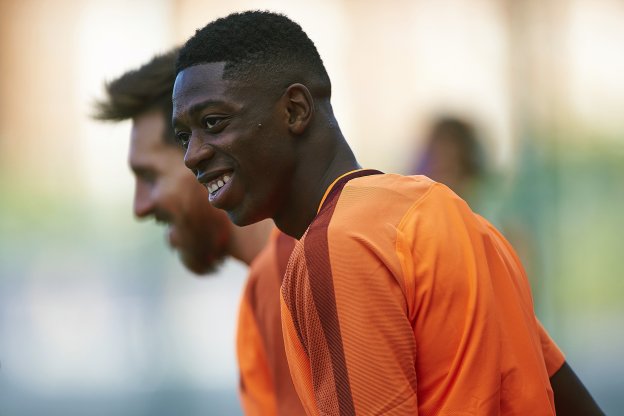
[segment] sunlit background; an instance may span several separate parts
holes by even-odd
[[[482,213],[496,223],[516,245],[530,273],[538,315],[567,356],[568,360],[608,415],[624,412],[624,51],[624,3],[619,0],[393,0],[241,1],[181,0],[1,0],[0,5],[0,415],[239,415],[233,327],[246,268],[231,260],[216,277],[199,279],[186,272],[166,245],[162,229],[151,223],[139,224],[131,216],[132,179],[125,162],[130,123],[102,124],[89,119],[94,99],[102,96],[102,83],[184,41],[199,27],[232,11],[254,8],[282,11],[301,24],[315,42],[332,78],[334,111],[361,164],[391,172],[408,172],[422,149],[424,136],[432,117],[442,113],[462,116],[477,125],[490,162],[491,185]]]

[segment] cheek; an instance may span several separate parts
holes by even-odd
[[[182,166],[177,169],[176,174],[171,177],[171,182],[170,186],[176,189],[176,191],[181,195],[186,195],[189,193],[198,193],[207,192],[204,186],[198,182],[196,178],[190,170],[184,166]]]
[[[274,137],[257,136],[254,141],[247,146],[246,153],[249,156],[244,160],[248,163],[252,164],[255,169],[259,174],[266,175],[271,175],[275,170],[279,171],[281,167],[288,160],[287,144]]]
[[[169,181],[161,185],[158,199],[161,206],[171,212],[186,211],[193,203],[193,199],[190,194],[194,193],[195,189],[189,186],[190,184],[183,181]]]
[[[228,216],[226,212],[215,208],[211,207],[212,211],[211,217],[209,220],[211,227],[216,238],[220,241],[225,240],[229,237],[230,225],[231,223]]]

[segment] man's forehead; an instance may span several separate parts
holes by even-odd
[[[132,124],[130,134],[129,150],[131,154],[136,154],[149,153],[160,149],[166,145],[164,135],[166,131],[166,124],[168,120],[160,109],[153,109],[137,116],[132,119]]]
[[[153,109],[135,116],[132,120],[131,131],[130,137],[132,142],[138,140],[147,141],[156,140],[164,134],[167,118],[161,109]]]
[[[176,78],[173,93],[173,108],[172,123],[174,127],[190,122],[189,117],[195,117],[209,107],[231,110],[239,110],[245,107],[253,106],[258,99],[267,96],[264,86],[244,79],[223,79],[223,71],[224,63],[214,63],[194,66],[181,71]]]
[[[218,62],[216,63],[207,63],[195,65],[184,69],[177,74],[174,84],[173,93],[173,97],[174,101],[182,95],[197,90],[203,90],[217,87],[222,85],[224,81],[223,78],[225,62]]]
[[[174,85],[172,98],[173,104],[173,120],[175,125],[176,119],[190,115],[201,107],[202,103],[211,102],[219,102],[224,98],[229,82],[223,80],[223,71],[225,63],[221,62],[196,65],[185,69],[177,75]]]

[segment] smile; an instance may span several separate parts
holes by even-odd
[[[220,189],[227,184],[230,180],[230,175],[228,174],[224,174],[209,182],[205,185],[209,192],[211,196],[214,196],[218,191]]]

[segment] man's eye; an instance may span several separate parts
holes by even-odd
[[[203,123],[205,128],[210,129],[212,129],[218,126],[224,119],[224,117],[220,116],[208,116],[203,119]]]
[[[176,138],[178,143],[185,149],[187,148],[190,140],[190,133],[180,132],[176,134]]]
[[[138,181],[148,185],[152,185],[156,182],[157,174],[154,170],[146,168],[136,168],[138,169],[133,169],[133,171],[137,180]]]

